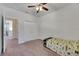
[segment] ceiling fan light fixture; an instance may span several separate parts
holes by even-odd
[[[48,11],[48,8],[44,6],[48,3],[41,3],[36,6],[34,5],[28,6],[28,8],[31,8],[35,7],[37,13],[40,13],[38,12],[45,10],[43,11]]]
[[[37,5],[36,10],[39,10],[39,7]]]
[[[39,7],[40,9],[41,12],[43,10],[42,7],[42,6]]]

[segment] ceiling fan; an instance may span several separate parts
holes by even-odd
[[[39,4],[35,6],[35,5],[28,6],[28,8],[32,8],[35,7],[37,12],[38,13],[43,10],[48,11],[48,8],[44,6],[48,3],[39,3]]]

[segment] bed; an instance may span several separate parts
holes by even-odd
[[[45,48],[49,49],[55,52],[60,55],[65,56],[79,56],[79,40],[70,40],[58,38],[50,37],[48,38],[47,38],[43,40],[44,44],[43,43],[44,47],[47,47]]]

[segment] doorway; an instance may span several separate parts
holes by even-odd
[[[5,20],[4,25],[4,35],[6,39],[12,39],[13,33],[13,29],[12,24],[13,26],[13,21],[11,20]]]
[[[18,30],[17,19],[9,18],[5,18],[4,25],[4,52],[8,51],[12,48],[18,45],[18,36],[17,38],[18,34]]]

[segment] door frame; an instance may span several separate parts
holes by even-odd
[[[4,52],[4,16],[2,14],[1,19],[1,26],[2,24],[1,29],[1,37],[2,39],[1,38],[2,44],[1,54],[5,53]]]

